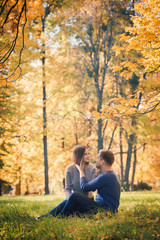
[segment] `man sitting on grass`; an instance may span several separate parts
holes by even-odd
[[[82,193],[78,192],[72,193],[68,200],[65,200],[53,209],[47,214],[35,219],[37,220],[42,217],[49,215],[61,217],[68,216],[75,213],[82,214],[91,212],[96,213],[99,209],[108,210],[113,212],[117,212],[119,204],[120,196],[120,184],[118,178],[116,174],[112,169],[112,165],[114,162],[114,156],[112,152],[107,150],[103,149],[99,151],[96,162],[96,167],[103,173],[90,182],[87,182],[84,172],[84,167],[85,165],[83,161],[80,162],[80,166],[76,164],[76,166],[80,173],[80,185],[83,191],[86,192],[93,191],[97,190],[96,200],[95,201]]]

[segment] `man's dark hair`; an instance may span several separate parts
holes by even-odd
[[[111,151],[103,149],[99,151],[99,155],[101,159],[105,161],[108,165],[112,165],[114,162],[114,155]]]

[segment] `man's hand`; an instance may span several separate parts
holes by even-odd
[[[80,173],[80,178],[83,177],[85,177],[84,170],[85,164],[83,160],[83,158],[80,163],[80,165],[75,164]]]

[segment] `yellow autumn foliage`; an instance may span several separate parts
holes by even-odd
[[[134,9],[136,13],[132,18],[134,25],[133,27],[127,27],[125,31],[129,31],[132,35],[127,41],[129,44],[126,50],[129,51],[132,49],[139,51],[143,54],[143,64],[145,67],[145,72],[149,72],[156,71],[160,68],[160,28],[159,29],[160,23],[159,13],[160,5],[160,0],[145,0],[143,1],[139,1],[141,2],[135,4],[135,9]],[[141,62],[142,64],[142,60],[141,58]]]

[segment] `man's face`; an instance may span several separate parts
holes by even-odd
[[[101,169],[101,163],[102,159],[101,161],[100,156],[99,153],[96,160],[96,167],[99,169]]]

